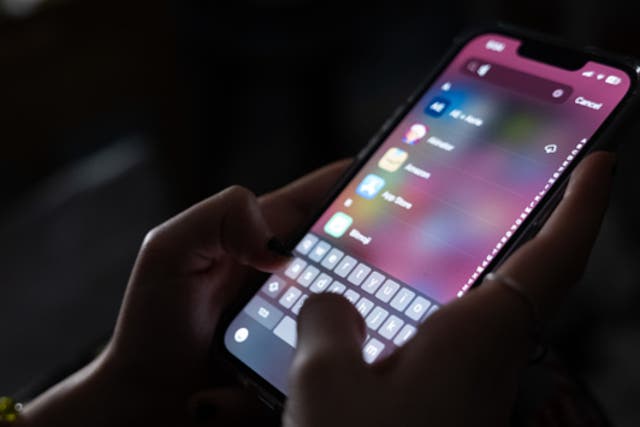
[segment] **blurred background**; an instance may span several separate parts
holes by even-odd
[[[237,1],[226,8],[205,0],[160,1],[140,0],[0,0],[0,139],[3,152],[0,165],[0,392],[28,397],[83,362],[109,336],[135,255],[146,231],[196,201],[236,182],[262,194],[330,161],[355,154],[397,106],[410,94],[446,51],[453,37],[472,25],[503,21],[560,36],[579,44],[589,44],[640,58],[640,29],[637,25],[638,2],[563,0],[527,3],[502,0],[444,2],[429,1],[353,4],[279,0]],[[639,169],[635,165],[640,151],[637,126],[623,140],[612,204],[586,276],[551,327],[550,338],[575,375],[586,383],[615,426],[640,426],[640,288],[638,284],[640,241]]]

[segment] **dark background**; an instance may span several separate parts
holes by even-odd
[[[640,57],[640,29],[636,22],[640,8],[619,0],[598,3],[573,0],[529,3],[505,1],[337,3],[310,1],[238,1],[225,9],[211,1],[92,0],[49,0],[31,9],[19,0],[0,0],[0,137],[2,152],[0,167],[0,393],[27,395],[89,356],[110,333],[135,254],[146,231],[173,214],[235,182],[261,193],[273,189],[316,167],[357,152],[396,106],[406,98],[445,52],[453,37],[470,26],[502,20],[559,36],[580,44],[589,44]],[[639,210],[638,127],[623,138],[612,203],[585,279],[565,305],[551,329],[551,339],[573,372],[587,384],[616,426],[640,425],[640,325],[638,284],[640,241]]]

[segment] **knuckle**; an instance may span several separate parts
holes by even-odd
[[[143,240],[141,248],[141,253],[144,254],[154,253],[158,251],[162,248],[163,236],[165,233],[165,224],[163,223],[153,228],[147,232]]]
[[[147,232],[143,240],[142,246],[145,248],[152,246],[156,243],[158,239],[160,234],[162,233],[161,226],[156,226]]]
[[[222,192],[222,196],[229,199],[233,204],[244,206],[249,205],[255,200],[255,196],[253,192],[246,188],[240,185],[234,185],[229,187]]]

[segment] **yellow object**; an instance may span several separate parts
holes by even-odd
[[[8,397],[0,397],[0,426],[9,425],[15,422],[19,417],[20,412],[22,409],[22,404],[15,402],[12,398]]]

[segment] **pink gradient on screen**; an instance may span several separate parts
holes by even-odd
[[[519,41],[501,35],[487,34],[476,38],[466,45],[410,112],[391,133],[364,167],[312,227],[315,234],[375,269],[413,287],[428,297],[444,303],[456,297],[472,274],[525,209],[544,188],[546,183],[583,139],[591,137],[628,91],[631,81],[623,71],[591,61],[578,71],[565,70],[517,56]],[[469,58],[478,58],[570,86],[574,90],[563,104],[548,102],[465,75],[461,69]],[[353,217],[353,224],[344,236],[336,239],[324,232],[324,224],[338,211]],[[357,185],[369,174],[376,174],[387,182],[375,198],[369,200],[356,195]],[[409,158],[398,170],[391,172],[378,167],[378,161],[393,146],[408,152]],[[443,115],[437,118],[424,113],[435,97],[443,98],[450,102]],[[616,75],[622,79],[617,86],[581,76],[584,70],[593,70],[595,74]],[[428,130],[427,135],[409,144],[402,141],[414,124],[423,124]],[[477,126],[451,116],[451,111],[458,109],[465,115],[482,119],[483,125]],[[604,104],[598,111],[574,103],[578,96]],[[412,204],[409,210],[384,199],[385,191]],[[348,235],[354,228],[372,240],[367,246]],[[429,141],[430,136],[455,147],[450,152]],[[503,43],[503,50],[499,52],[486,49],[489,40]],[[426,179],[406,170],[408,164],[431,175]],[[552,155],[545,152],[544,146],[555,144],[558,150]],[[354,201],[348,208],[344,204],[346,198]],[[452,84],[448,90],[441,89],[446,82]]]

